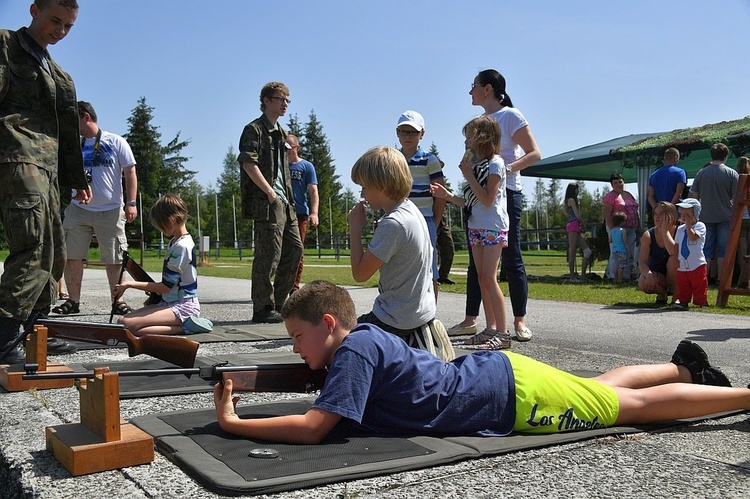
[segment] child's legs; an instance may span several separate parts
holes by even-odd
[[[576,231],[569,231],[568,234],[568,258],[569,272],[571,277],[575,274],[576,261],[576,255],[579,244],[580,234]]]
[[[636,424],[702,416],[733,410],[750,409],[750,390],[746,388],[739,388],[721,387],[683,383],[670,384],[638,389],[615,387],[620,406],[619,413],[616,420],[616,424]]]
[[[681,366],[671,363],[664,364],[627,366],[617,368],[602,374],[593,379],[612,387],[630,388],[634,389],[660,385],[670,383],[690,383],[692,379],[690,372],[685,366]]]
[[[141,308],[122,317],[119,321],[122,324],[132,333],[137,336],[148,334],[182,334],[181,326],[182,322],[169,307],[168,304],[162,303],[155,306]],[[172,333],[172,326],[179,327],[179,331]]]
[[[581,232],[578,235],[579,246],[581,249],[583,254],[582,265],[582,270],[581,274],[585,279],[587,272],[588,266],[591,254],[591,251],[585,237]]]
[[[690,279],[693,291],[693,303],[699,306],[708,304],[707,299],[708,282],[707,279],[707,265],[703,265],[698,268],[690,272]]]
[[[691,299],[692,295],[692,288],[690,279],[689,272],[685,271],[677,271],[677,282],[678,286],[677,299],[680,303],[689,303]]]
[[[487,304],[488,301],[494,315],[495,329],[502,332],[507,326],[505,308],[504,297],[497,281],[497,272],[502,251],[502,245],[498,243],[484,246],[474,246],[472,249],[477,267],[483,302]]]

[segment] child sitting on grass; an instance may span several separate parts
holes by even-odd
[[[239,397],[233,396],[231,379],[214,387],[214,401],[219,425],[226,432],[250,438],[280,442],[313,444],[321,442],[340,420],[347,419],[357,427],[377,434],[505,436],[512,432],[556,433],[575,430],[637,424],[701,416],[728,411],[750,409],[750,388],[732,388],[725,375],[709,364],[706,353],[694,342],[682,340],[669,363],[643,366],[621,367],[593,378],[581,378],[518,354],[495,351],[479,351],[446,362],[426,352],[411,348],[398,338],[371,324],[356,324],[354,303],[345,289],[324,281],[313,281],[287,299],[281,312],[295,351],[312,370],[327,369],[328,375],[318,398],[305,414],[242,420],[234,410]]]

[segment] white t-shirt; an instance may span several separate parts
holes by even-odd
[[[506,170],[505,165],[500,156],[494,155],[489,162],[489,175],[488,182],[492,175],[500,176],[500,182],[499,189],[492,205],[486,207],[483,203],[478,202],[471,207],[471,215],[468,220],[468,227],[471,229],[485,229],[497,231],[509,231],[509,219],[507,211],[506,186]]]
[[[674,239],[677,244],[677,252],[679,264],[678,271],[692,271],[707,263],[703,251],[706,238],[706,227],[704,223],[699,221],[693,225],[693,230],[699,235],[699,239],[694,241],[687,240],[685,244],[682,242],[688,237],[685,224],[678,226]]]
[[[102,134],[98,145],[95,151],[96,137],[88,138],[84,140],[82,149],[84,161],[84,170],[91,175],[91,186],[93,197],[89,204],[83,204],[76,200],[71,201],[81,208],[90,211],[107,211],[123,207],[123,187],[122,183],[123,169],[135,167],[136,162],[130,146],[124,138],[115,134],[101,130]],[[133,196],[132,192],[127,194]]]
[[[523,115],[518,109],[511,107],[505,107],[497,111],[488,115],[493,118],[498,122],[501,132],[501,150],[500,155],[507,166],[524,155],[525,153],[521,147],[513,140],[513,135],[521,128],[528,126],[528,123]],[[519,192],[523,189],[520,172],[508,172],[506,184],[508,189]]]
[[[436,306],[432,280],[432,263],[433,251],[425,218],[413,202],[406,199],[381,218],[367,249],[383,262],[380,268],[379,293],[373,306],[373,312],[384,323],[400,329],[412,329],[420,326],[433,319],[436,314]]]

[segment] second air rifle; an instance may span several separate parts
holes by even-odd
[[[183,375],[190,377],[196,375],[208,382],[224,382],[228,379],[232,379],[233,391],[262,392],[302,393],[308,393],[320,390],[325,382],[327,371],[323,370],[313,370],[303,363],[288,363],[286,364],[267,364],[240,366],[221,364],[209,366],[190,368],[172,368],[145,370],[121,371],[112,372],[120,377],[141,376]],[[26,364],[26,372],[23,376],[23,380],[78,379],[88,379],[96,377],[96,372],[44,373],[36,373],[33,364]]]
[[[135,336],[121,324],[110,324],[90,322],[76,322],[67,320],[39,319],[36,324],[47,328],[47,336],[112,346],[123,342],[127,345],[129,357],[133,357],[140,354],[145,354],[181,367],[190,367],[194,365],[199,343],[184,337],[167,335],[153,335]]]

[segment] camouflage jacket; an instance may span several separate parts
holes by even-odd
[[[242,167],[242,163],[255,163],[271,187],[279,174],[278,167],[284,168],[285,190],[289,204],[293,206],[293,198],[288,161],[285,148],[287,133],[279,123],[277,131],[266,116],[263,115],[246,125],[240,139],[238,160],[240,168],[242,210],[243,217],[259,221],[269,220],[269,205],[267,196],[252,180]],[[281,150],[282,164],[278,166],[275,157]]]
[[[5,163],[30,163],[51,172],[57,172],[60,185],[73,188],[83,189],[87,187],[79,138],[79,121],[76,95],[73,80],[49,57],[49,74],[41,65],[22,33],[26,28],[16,31],[0,30],[0,166]]]

